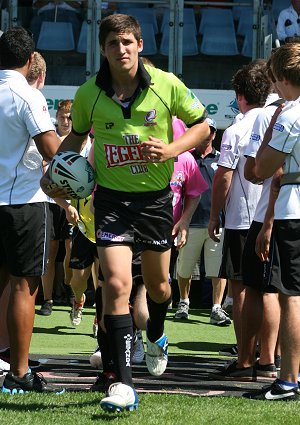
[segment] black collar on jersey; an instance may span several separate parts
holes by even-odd
[[[111,97],[114,95],[114,91],[112,87],[111,80],[111,74],[108,61],[105,59],[101,66],[96,78],[96,85],[102,89],[106,91],[107,96]],[[151,78],[144,66],[140,58],[139,57],[138,67],[139,81],[139,85],[133,97],[135,97],[139,92],[145,88],[149,87],[151,84]]]

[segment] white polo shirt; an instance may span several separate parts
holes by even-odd
[[[286,154],[285,162],[283,167],[284,171],[284,174],[296,172],[299,172],[300,168],[300,97],[295,101],[291,101],[286,104],[273,127],[272,138],[268,145],[277,150]],[[280,188],[278,199],[275,204],[275,219],[300,219],[300,185],[285,185]]]
[[[262,108],[254,108],[245,113],[241,120],[227,128],[223,134],[221,145],[221,152],[218,165],[235,170],[233,174],[232,181],[226,201],[225,210],[225,229],[232,229],[236,230],[249,229],[254,216],[255,210],[261,194],[262,189],[260,185],[255,185],[251,183],[244,178],[244,167],[246,160],[244,153],[249,141],[253,125],[257,115],[261,112]]]
[[[54,129],[48,110],[46,101],[41,92],[29,86],[24,76],[19,72],[12,70],[0,70],[0,127],[1,131],[0,144],[0,205],[21,204],[36,202],[45,202],[47,198],[40,188],[40,179],[42,176],[42,166],[34,169],[28,168],[27,161],[24,161],[24,156],[32,143],[31,139],[41,133]]]

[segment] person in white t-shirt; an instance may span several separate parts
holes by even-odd
[[[219,276],[230,280],[232,289],[233,301],[233,318],[238,350],[242,342],[241,327],[241,313],[243,305],[245,290],[242,278],[242,254],[248,231],[250,227],[261,192],[261,186],[255,185],[247,181],[244,177],[244,170],[245,160],[244,153],[249,141],[254,121],[264,105],[272,86],[266,72],[266,60],[256,60],[241,68],[234,76],[232,81],[240,111],[244,114],[243,118],[225,130],[221,143],[221,154],[213,181],[211,213],[208,228],[209,235],[213,240],[218,241],[220,222],[219,216],[222,209],[225,208],[225,226],[222,263]],[[242,373],[244,379],[253,380],[253,368],[238,369],[236,361],[216,375],[215,379],[239,379]]]
[[[34,43],[29,33],[23,28],[15,27],[4,32],[0,38],[0,126],[1,130],[0,183],[0,294],[9,281],[11,292],[8,307],[8,325],[10,344],[10,358],[11,370],[6,376],[1,391],[11,393],[33,391],[44,392],[57,390],[36,374],[28,371],[28,355],[34,320],[35,300],[41,275],[45,272],[46,260],[46,251],[48,239],[47,230],[47,222],[48,212],[46,202],[47,198],[40,188],[40,179],[42,175],[42,166],[34,167],[27,154],[33,138],[39,152],[45,160],[49,161],[58,149],[60,142],[55,133],[48,110],[46,100],[40,91],[31,89],[26,80],[33,59]]]
[[[273,282],[279,291],[279,298],[281,309],[280,337],[282,358],[280,376],[271,386],[253,394],[248,394],[249,398],[268,400],[300,400],[299,384],[300,334],[300,195],[300,175],[299,171],[300,155],[300,43],[289,43],[279,47],[270,57],[270,68],[273,83],[287,102],[273,127],[271,141],[264,140],[256,156],[256,175],[263,180],[272,176],[279,168],[283,166],[283,174],[280,180],[280,188],[275,205],[273,231],[277,246],[281,271],[281,283]]]
[[[299,43],[300,37],[300,0],[291,0],[291,5],[287,8],[283,9],[279,14],[276,28],[278,39],[282,42],[298,41]]]

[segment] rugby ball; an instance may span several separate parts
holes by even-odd
[[[64,187],[67,191],[69,196],[74,199],[86,198],[92,193],[95,184],[94,175],[94,171],[91,165],[86,158],[75,152],[69,151],[57,153],[53,158],[50,164],[49,171],[51,180],[59,186]]]

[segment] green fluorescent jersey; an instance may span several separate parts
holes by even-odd
[[[205,108],[190,90],[173,74],[139,63],[140,85],[126,108],[116,99],[110,84],[109,64],[105,61],[97,75],[86,82],[77,90],[72,108],[72,122],[74,134],[86,134],[92,126],[94,130],[96,182],[103,187],[126,192],[145,192],[163,189],[169,184],[173,170],[173,160],[154,164],[144,161],[140,149],[141,142],[146,141],[152,136],[162,140],[167,144],[172,143],[172,115],[182,119],[188,127],[205,119]]]

